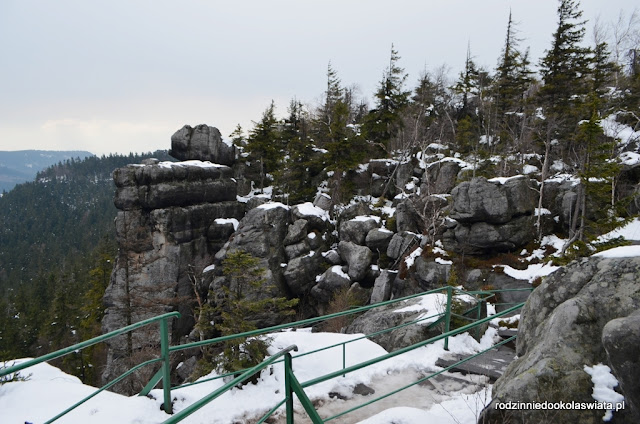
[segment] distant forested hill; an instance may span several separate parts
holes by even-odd
[[[19,184],[0,198],[0,307],[0,358],[39,353],[69,342],[66,338],[81,326],[77,320],[84,318],[90,319],[92,327],[82,328],[81,337],[89,337],[99,330],[99,314],[102,309],[100,301],[111,270],[111,260],[115,254],[114,229],[115,208],[113,202],[115,187],[111,175],[114,169],[152,157],[162,160],[172,160],[164,150],[140,155],[89,156],[83,159],[69,159],[47,168],[36,175],[35,181]],[[84,309],[91,300],[91,286],[98,285],[94,311]],[[74,331],[65,331],[44,324],[59,321]]]
[[[116,211],[112,201],[115,189],[111,175],[113,170],[131,163],[138,163],[145,158],[156,157],[161,160],[171,160],[165,150],[141,155],[129,155],[91,156],[81,160],[70,159],[49,167],[38,173],[35,181],[18,185],[0,199],[0,216],[3,224],[0,228],[0,290],[32,280],[36,275],[59,269],[83,256],[95,246],[103,235],[112,233]]]
[[[0,151],[0,192],[10,190],[16,185],[24,182],[31,181],[36,177],[37,173],[55,164],[71,159],[82,159],[95,155],[86,151],[55,151],[33,150],[24,150],[20,151]]]

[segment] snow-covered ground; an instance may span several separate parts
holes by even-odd
[[[408,405],[400,408],[348,414],[334,422],[350,423],[361,422],[368,424],[388,423],[388,416],[394,416],[395,422],[409,424],[436,423],[475,423],[478,414],[490,399],[490,386],[483,383],[470,383],[460,387],[448,386],[446,391],[427,392],[422,388],[420,394],[407,395],[402,392],[389,398],[394,406]],[[31,377],[27,381],[13,382],[0,386],[0,408],[3,423],[33,423],[45,421],[94,390],[77,379],[47,364],[41,364],[20,373]],[[437,358],[446,354],[441,341],[341,377],[307,388],[309,398],[328,409],[324,416],[344,411],[340,400],[329,398],[328,393],[334,392],[359,403],[361,395],[353,395],[353,388],[360,383],[376,387],[376,393],[368,397],[362,396],[362,403],[385,393],[386,383],[394,378],[405,385],[414,381],[405,376],[425,375],[439,368],[434,365]],[[264,371],[258,383],[228,392],[186,419],[185,423],[227,424],[234,422],[248,422],[263,415],[284,397],[283,364],[279,363]],[[150,397],[127,397],[105,391],[56,422],[77,424],[92,423],[161,423],[169,417],[159,409],[162,402],[162,390],[153,390]],[[271,354],[294,343],[300,349],[294,355],[293,363],[296,376],[302,382],[341,369],[342,365],[342,346],[298,358],[294,356],[326,346],[354,339],[361,336],[330,333],[312,333],[306,330],[271,334]],[[172,391],[175,412],[181,410],[222,385],[221,379]],[[349,366],[387,353],[382,347],[365,338],[346,345],[346,365]],[[449,339],[450,353],[474,353],[490,346],[496,337],[496,329],[490,328],[479,343],[467,334],[458,335]],[[408,406],[429,405],[428,410]],[[301,411],[300,406],[296,400],[296,410]],[[432,399],[423,399],[429,392]],[[280,418],[285,413],[281,407]]]

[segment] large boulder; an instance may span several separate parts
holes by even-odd
[[[101,328],[106,332],[173,310],[181,312],[182,318],[171,320],[169,327],[172,339],[176,341],[188,335],[194,324],[192,309],[194,294],[193,279],[212,263],[216,254],[223,246],[245,212],[244,205],[235,200],[236,186],[228,167],[201,162],[179,163],[163,163],[148,161],[143,165],[131,165],[114,171],[113,176],[116,187],[114,203],[119,210],[115,222],[118,255],[109,285],[104,294],[105,315]],[[129,346],[126,339],[115,338],[107,341],[106,365],[103,370],[103,379],[109,380],[122,373],[126,364],[122,359],[132,349],[137,352],[160,342],[156,332],[134,337]],[[127,382],[114,388],[119,391],[132,394],[133,389]],[[197,287],[205,293],[207,287]]]
[[[512,251],[527,244],[533,240],[535,236],[534,218],[530,216],[521,216],[505,224],[500,225],[492,224],[485,222],[478,222],[468,225],[459,224],[448,230],[444,233],[442,241],[446,249],[458,253],[462,253],[474,255],[479,255],[496,252]]]
[[[370,248],[373,252],[378,251],[386,253],[389,244],[394,234],[393,232],[385,228],[374,228],[369,231],[366,235],[365,242],[366,246]]]
[[[354,281],[360,281],[364,279],[371,264],[373,259],[373,254],[370,249],[365,246],[361,246],[351,242],[346,241],[342,241],[338,244],[338,248],[340,255],[348,265],[348,276]]]
[[[458,174],[461,168],[459,164],[456,160],[449,158],[449,160],[442,160],[430,165],[427,169],[423,176],[423,184],[421,188],[422,193],[437,194],[445,194],[450,193],[455,186]]]
[[[393,281],[396,279],[397,272],[387,270],[383,270],[380,274],[375,280],[372,292],[371,294],[370,303],[373,304],[385,301],[390,299]]]
[[[113,178],[116,186],[115,205],[119,210],[132,210],[139,209],[150,210],[178,206],[182,207],[204,203],[214,203],[226,201],[235,201],[237,191],[235,182],[232,178],[232,169],[226,166],[202,162],[172,163],[168,161],[153,165],[130,165],[117,169],[113,173]]]
[[[625,399],[636,421],[640,422],[640,356],[637,349],[640,345],[640,311],[637,311],[627,317],[614,319],[608,322],[603,329],[602,338],[602,343],[607,353],[608,361],[614,373],[618,378],[620,385],[622,391],[626,394]]]
[[[452,192],[452,204],[446,231],[443,235],[443,242],[446,249],[459,253],[476,255],[489,254],[498,251],[510,251],[521,247],[532,241],[535,237],[534,212],[536,205],[534,190],[529,179],[523,176],[518,176],[505,179],[488,180],[482,177],[474,178],[455,187]]]
[[[316,283],[315,279],[319,269],[320,263],[322,262],[320,253],[310,252],[309,254],[297,257],[289,261],[284,272],[284,277],[288,287],[293,294],[299,297],[307,294]]]
[[[628,405],[635,406],[614,413],[614,422],[631,423],[639,422],[635,407],[640,400],[637,377],[639,373],[637,347],[640,330],[636,312],[640,306],[640,257],[626,258],[612,258],[592,257],[576,261],[550,275],[530,296],[521,314],[517,343],[517,358],[494,385],[492,402],[481,417],[485,422],[498,423],[508,418],[513,422],[544,422],[550,412],[533,409],[507,412],[495,409],[498,402],[593,402],[593,384],[584,367],[602,363],[610,365],[614,375],[621,383],[618,389],[624,396]],[[553,422],[598,423],[602,421],[604,410],[555,410],[553,414]]]
[[[386,254],[390,258],[395,259],[399,258],[408,252],[410,246],[417,244],[418,240],[417,236],[413,233],[404,231],[399,233],[393,234],[388,246]]]
[[[368,233],[375,228],[378,228],[380,221],[380,217],[369,215],[367,216],[358,216],[347,221],[343,221],[340,226],[339,236],[341,241],[347,241],[355,243],[359,245],[365,245],[365,240]]]
[[[461,223],[467,223],[484,222],[494,224],[504,224],[519,216],[532,215],[536,206],[535,193],[528,178],[523,176],[511,177],[503,182],[498,179],[490,181],[483,177],[476,177],[470,181],[464,182],[455,187],[452,192],[452,209],[449,217]]]
[[[207,125],[201,124],[194,128],[188,125],[186,125],[171,136],[171,147],[169,154],[175,158],[182,161],[191,160],[198,160],[227,165],[232,165],[235,160],[235,146],[224,143],[218,129]]]
[[[336,294],[343,290],[348,289],[352,283],[348,275],[343,271],[341,266],[336,265],[326,270],[319,278],[318,283],[311,289],[311,293],[312,302],[318,314],[322,315],[327,313],[327,307]]]

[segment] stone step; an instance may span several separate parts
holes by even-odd
[[[506,368],[515,358],[515,350],[504,346],[498,348],[491,350],[479,356],[450,369],[451,372],[459,372],[465,375],[470,374],[483,375],[488,377],[493,384],[504,372]],[[442,367],[448,367],[469,356],[469,355],[452,354],[445,358],[441,358],[436,361],[436,365]]]

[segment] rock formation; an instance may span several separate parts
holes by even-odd
[[[624,411],[614,412],[614,422],[639,423],[638,407],[640,400],[639,382],[640,368],[638,353],[640,326],[637,311],[640,306],[640,258],[601,258],[593,257],[579,260],[552,274],[533,292],[522,311],[517,340],[517,358],[493,387],[493,399],[480,422],[564,422],[601,423],[605,411],[581,410],[542,411],[538,410],[514,411],[500,411],[496,409],[497,402],[517,401],[522,402],[593,402],[591,377],[583,369],[600,363],[609,365],[621,385],[616,389],[624,395],[627,407]]]
[[[119,251],[112,277],[104,297],[106,313],[102,323],[103,332],[108,332],[156,315],[175,310],[182,312],[182,318],[170,323],[173,344],[188,333],[193,325],[192,302],[193,297],[192,276],[213,262],[214,256],[228,238],[230,220],[239,220],[244,214],[244,205],[236,201],[236,182],[232,179],[233,171],[228,166],[195,160],[203,155],[188,156],[193,152],[215,152],[210,158],[228,160],[226,147],[200,135],[207,133],[200,125],[192,134],[187,126],[176,134],[191,134],[187,151],[180,145],[185,138],[174,135],[172,149],[180,157],[191,160],[177,163],[151,161],[147,164],[126,166],[113,172],[116,189],[114,203],[119,210],[116,220],[116,233]],[[127,369],[127,364],[117,359],[143,353],[146,346],[157,344],[160,337],[155,327],[146,334],[135,333],[132,338],[116,338],[108,342],[107,364],[103,373],[103,379],[111,379]],[[210,136],[218,131],[208,127]],[[216,156],[216,151],[223,156]]]
[[[458,185],[452,191],[452,207],[449,217],[448,229],[444,234],[443,242],[446,249],[461,253],[472,254],[484,254],[499,251],[508,251],[525,245],[534,238],[533,215],[535,207],[535,195],[528,179],[524,175],[507,179],[503,184],[500,180],[490,181],[482,177],[478,177]]]

